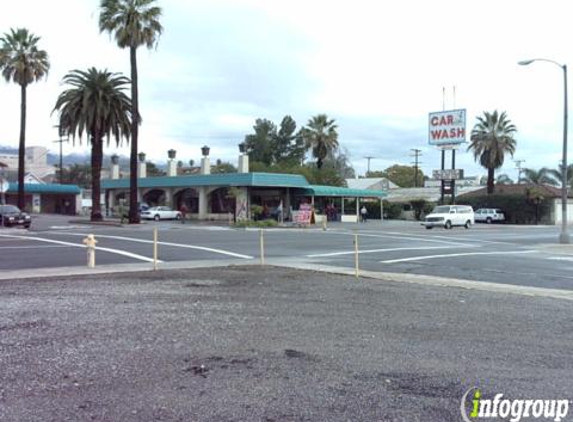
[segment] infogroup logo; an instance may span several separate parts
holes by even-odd
[[[555,422],[560,422],[567,416],[569,408],[569,400],[565,399],[554,399],[550,400],[532,399],[517,399],[511,400],[503,398],[503,394],[496,394],[493,399],[483,399],[480,388],[474,387],[466,391],[462,397],[460,410],[462,418],[465,422],[475,422],[480,419],[487,419],[500,418],[505,420],[509,417],[511,422],[520,422],[523,418],[544,419],[551,420]]]

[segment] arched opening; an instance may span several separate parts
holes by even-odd
[[[174,195],[174,205],[175,209],[179,209],[184,202],[187,208],[189,213],[193,214],[197,214],[199,211],[199,202],[198,193],[196,189],[190,188],[181,190]]]
[[[166,205],[166,195],[164,190],[158,189],[152,189],[143,195],[143,201],[150,206],[162,206]]]
[[[209,197],[210,211],[212,213],[218,214],[227,213],[232,212],[233,214],[235,198],[230,197],[228,192],[228,188],[224,187],[223,188],[219,188],[210,193]]]

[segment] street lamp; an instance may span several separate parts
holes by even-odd
[[[570,238],[567,229],[567,150],[567,137],[568,115],[567,84],[567,66],[549,59],[538,58],[527,60],[519,61],[518,64],[523,66],[528,65],[536,61],[542,61],[555,64],[563,70],[564,86],[564,101],[563,124],[563,143],[562,166],[562,188],[561,192],[562,208],[562,219],[561,232],[559,236],[559,243],[566,244],[570,244]]]

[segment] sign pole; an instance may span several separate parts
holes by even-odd
[[[456,202],[455,189],[455,179],[452,179],[450,183],[451,183],[451,187],[452,203],[454,206]],[[454,147],[452,150],[452,170],[455,170],[455,157],[456,151]]]

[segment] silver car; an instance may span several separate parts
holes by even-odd
[[[149,220],[153,219],[155,221],[172,219],[179,220],[182,218],[181,212],[173,210],[172,208],[165,206],[157,206],[155,207],[151,207],[146,210],[141,212],[141,218]]]

